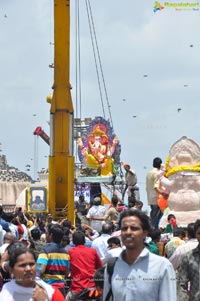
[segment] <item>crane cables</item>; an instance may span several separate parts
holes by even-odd
[[[75,95],[75,104],[76,102],[75,109],[75,117],[77,120],[80,119],[80,123],[81,125],[82,113],[82,105],[81,82],[81,57],[80,53],[81,53],[80,33],[80,24],[79,5],[79,0],[76,0],[75,3],[75,66],[76,70],[75,75],[76,86]],[[77,162],[78,154],[78,145],[76,142],[75,147],[75,154],[76,160]]]
[[[82,116],[81,97],[81,54],[80,33],[80,24],[79,5],[79,0],[76,0],[75,3],[75,51],[76,59],[75,57],[76,63],[75,61],[76,67],[76,118],[78,118],[79,116],[80,120]],[[79,101],[78,103],[78,99],[79,97]],[[79,111],[78,109],[79,107]]]
[[[33,180],[36,181],[38,177],[38,136],[35,135],[34,138],[34,159],[33,166],[34,164],[33,169]]]
[[[92,44],[93,51],[95,63],[96,70],[99,88],[99,90],[101,101],[103,113],[103,117],[106,118],[105,109],[103,98],[102,87],[103,86],[104,91],[109,115],[110,123],[113,129],[113,124],[111,110],[111,106],[109,102],[107,90],[105,82],[105,80],[102,65],[97,38],[95,29],[94,20],[91,7],[90,0],[85,0],[86,7],[88,19],[89,26]],[[101,74],[101,80],[100,81],[100,76]],[[102,80],[102,83],[101,85],[101,81]]]

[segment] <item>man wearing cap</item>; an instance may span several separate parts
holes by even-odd
[[[130,197],[131,193],[131,189],[137,184],[137,178],[136,174],[134,170],[132,170],[130,165],[126,163],[122,163],[123,167],[124,165],[125,173],[125,179],[126,185],[122,194],[122,200],[124,200],[125,193],[128,188],[128,193]]]

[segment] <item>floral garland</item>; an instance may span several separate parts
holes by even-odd
[[[167,174],[169,170],[169,168],[170,156],[168,156],[166,160],[165,166],[166,172]]]
[[[166,160],[165,166],[166,170],[166,177],[168,177],[178,172],[185,171],[200,172],[200,163],[197,164],[193,166],[187,166],[183,165],[171,168],[170,170],[169,168],[170,156],[168,156]]]

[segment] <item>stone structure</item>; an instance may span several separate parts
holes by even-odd
[[[31,183],[32,179],[30,176],[25,173],[20,171],[16,168],[8,165],[7,160],[5,155],[1,155],[0,158],[0,203],[3,205],[15,205],[16,200],[20,194],[29,183]]]

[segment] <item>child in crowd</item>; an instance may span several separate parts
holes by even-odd
[[[177,229],[177,223],[176,218],[173,214],[169,214],[167,218],[168,222],[168,224],[167,224],[165,232],[168,233],[173,233],[174,230]]]

